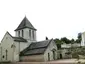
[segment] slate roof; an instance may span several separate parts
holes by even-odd
[[[43,54],[47,48],[49,44],[52,40],[53,39],[49,40],[41,41],[39,42],[31,43],[29,47],[28,47],[22,51],[20,52],[20,56],[25,56],[34,55]]]
[[[15,31],[25,28],[29,28],[35,30],[36,30],[27,18],[25,17],[20,24]]]
[[[21,42],[27,42],[27,40],[21,37],[13,37],[14,41]]]
[[[7,33],[15,40],[13,41],[20,42],[27,42],[27,40],[21,37],[13,37],[8,31]]]

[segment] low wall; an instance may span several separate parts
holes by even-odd
[[[25,61],[26,62],[31,61],[29,62],[35,61],[33,62],[39,61],[37,62],[42,61],[44,61],[44,56],[42,55],[33,55],[29,56],[22,56],[20,57],[20,61]]]

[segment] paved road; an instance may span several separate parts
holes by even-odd
[[[77,60],[75,59],[61,59],[63,60],[58,60],[46,62],[20,62],[17,64],[73,64],[77,63]],[[85,60],[84,59],[84,61],[85,61]]]
[[[76,64],[77,62],[77,60],[75,59],[61,59],[63,60],[58,60],[46,62],[23,62],[11,63],[12,64]],[[83,60],[82,58],[80,61],[85,62],[84,58]]]

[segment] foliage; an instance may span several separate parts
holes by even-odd
[[[55,41],[58,49],[62,48],[61,47],[62,41],[57,38],[53,41]]]
[[[69,38],[64,37],[60,39],[62,40],[61,41],[65,42],[67,44],[71,43],[71,40],[67,39]]]
[[[77,38],[76,40],[77,43],[81,43],[81,33],[78,33],[78,38],[77,36],[78,40]]]
[[[76,38],[81,38],[81,33],[78,33],[78,37]]]
[[[85,48],[81,47],[79,48],[73,48],[72,51],[72,57],[75,58],[79,58],[79,55],[82,55],[84,58],[85,54]]]
[[[77,43],[81,43],[81,33],[78,33],[77,39],[76,40],[72,38],[71,40],[65,37],[63,37],[60,39],[57,38],[53,41],[55,41],[58,48],[59,50],[61,48],[61,44],[64,43],[68,44],[72,43],[70,44]],[[48,39],[47,37],[46,39]]]

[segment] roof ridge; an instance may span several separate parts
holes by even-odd
[[[47,40],[37,41],[37,43],[45,41],[50,41],[52,39]],[[35,43],[34,41],[33,43]]]

